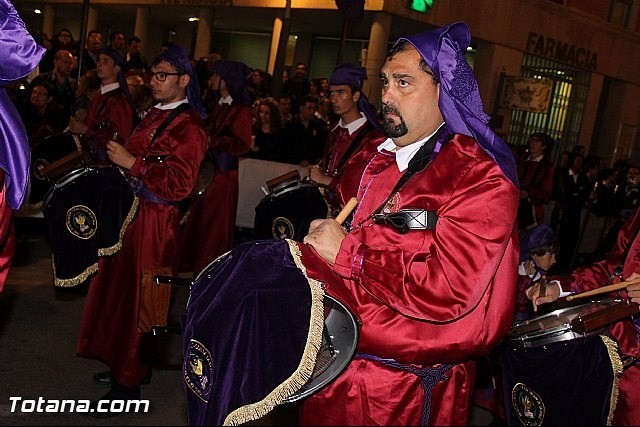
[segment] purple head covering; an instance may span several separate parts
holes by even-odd
[[[120,89],[124,91],[129,101],[129,103],[133,105],[133,101],[130,93],[129,92],[128,85],[126,81],[125,72],[125,58],[120,52],[113,48],[109,47],[105,47],[98,50],[98,55],[102,54],[106,55],[112,59],[116,65],[120,66],[120,70],[117,77]]]
[[[21,206],[27,190],[29,179],[30,155],[27,135],[22,121],[13,103],[7,94],[4,88],[0,88],[0,168],[5,171],[6,200],[10,208],[16,210]],[[11,3],[6,0],[0,0],[0,55],[2,59],[0,63],[0,84],[5,84],[25,77],[37,66],[45,52],[44,48],[37,45]]]
[[[440,91],[439,106],[446,123],[447,129],[450,133],[457,133],[467,135],[475,138],[483,149],[494,159],[505,174],[514,184],[518,186],[517,169],[512,152],[506,144],[488,125],[490,117],[484,113],[477,83],[472,70],[466,60],[465,52],[470,42],[470,33],[466,23],[458,22],[431,31],[408,37],[400,37],[396,44],[401,40],[405,40],[412,44],[429,66],[440,83]]]
[[[520,244],[520,262],[523,262],[529,259],[531,255],[531,251],[540,247],[552,244],[553,242],[557,242],[557,237],[551,228],[545,224],[539,224],[529,230],[522,236]]]
[[[225,81],[227,89],[235,102],[239,102],[250,103],[250,97],[247,88],[247,77],[252,71],[247,65],[241,62],[226,60],[219,60],[214,63],[213,67],[214,71],[220,75],[221,79]]]
[[[362,91],[362,89],[364,82],[367,78],[367,74],[365,68],[349,63],[341,63],[335,67],[329,79],[329,83],[333,85],[348,85],[361,93],[357,103],[358,108],[365,116],[371,125],[375,128],[382,131],[382,127],[376,117],[376,115],[372,108],[367,97]]]
[[[157,64],[162,61],[168,62],[178,69],[182,70],[189,75],[190,81],[186,89],[186,96],[191,107],[204,119],[207,115],[201,101],[200,88],[197,77],[194,70],[185,48],[180,45],[175,44],[170,46],[167,50],[157,55],[154,59],[154,64]]]

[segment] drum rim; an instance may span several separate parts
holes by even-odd
[[[324,293],[324,301],[329,301],[340,308],[336,311],[341,313],[349,322],[349,326],[352,326],[348,329],[349,337],[340,337],[346,340],[350,340],[350,347],[337,349],[337,355],[333,363],[322,373],[312,380],[308,382],[296,392],[284,400],[283,403],[294,403],[306,398],[319,391],[337,378],[345,370],[356,354],[359,337],[358,323],[352,312],[342,303],[330,295]],[[333,306],[327,318],[334,312]],[[330,333],[335,331],[329,331]]]
[[[556,326],[541,330],[540,329],[527,332],[517,333],[518,328],[522,328],[541,321],[542,319],[557,317],[565,313],[596,304],[602,305],[605,309],[623,301],[615,298],[600,300],[594,300],[577,305],[558,309],[540,316],[525,320],[513,326],[506,335],[505,339],[511,346],[518,347],[533,348],[551,344],[585,337],[600,333],[601,329],[586,333],[571,330],[571,322],[564,321]],[[583,313],[584,316],[593,312]]]

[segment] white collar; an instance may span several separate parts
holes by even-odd
[[[219,99],[218,104],[221,105],[226,104],[231,105],[233,101],[232,97],[229,95],[223,98]]]
[[[161,110],[169,110],[174,109],[178,106],[185,103],[188,103],[188,98],[183,98],[185,99],[171,103],[163,105],[159,103],[153,107],[160,109]]]
[[[544,154],[542,154],[538,156],[534,158],[533,159],[530,155],[528,159],[530,161],[536,162],[540,162],[544,157]]]
[[[342,119],[340,119],[338,123],[333,129],[334,130],[338,129],[339,127],[346,128],[349,134],[350,135],[351,135],[355,132],[362,126],[366,123],[367,119],[362,112],[360,113],[361,117],[345,125]]]
[[[542,277],[540,273],[536,270],[533,274],[529,274],[526,272],[525,265],[526,261],[524,261],[519,264],[518,273],[518,275],[523,276],[527,276],[532,279],[537,280],[541,278]]]
[[[114,83],[101,86],[101,94],[105,94],[114,90],[118,89],[120,86],[119,82]]]
[[[421,140],[403,147],[397,147],[391,138],[387,138],[383,143],[378,146],[378,151],[386,150],[388,151],[395,152],[396,156],[395,158],[400,172],[402,172],[407,169],[410,161],[416,153],[444,124],[444,121],[433,133]]]

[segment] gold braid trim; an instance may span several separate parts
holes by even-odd
[[[607,349],[612,366],[613,372],[613,382],[610,400],[610,408],[607,420],[607,424],[609,427],[612,423],[615,409],[616,409],[619,392],[619,377],[623,371],[623,364],[620,356],[618,352],[618,346],[616,342],[607,336],[603,335],[599,335]]]
[[[52,259],[54,278],[54,285],[58,287],[71,287],[79,285],[87,279],[93,274],[98,271],[98,264],[97,262],[91,265],[84,270],[78,275],[72,278],[66,279],[61,279],[56,276],[56,272],[55,263],[52,255]]]
[[[98,256],[109,256],[114,254],[119,251],[122,247],[122,240],[126,230],[135,217],[139,206],[139,198],[135,195],[133,202],[128,214],[124,221],[119,233],[119,238],[118,242],[114,245],[108,248],[98,248]]]
[[[307,279],[311,293],[311,311],[309,331],[305,348],[299,366],[293,374],[273,390],[261,401],[245,405],[233,411],[226,417],[223,425],[238,425],[261,418],[302,388],[310,379],[316,363],[316,357],[322,343],[322,336],[324,325],[324,292],[319,281],[307,277],[306,269],[301,261],[301,252],[296,242],[291,240],[287,239],[292,257],[296,265]]]
[[[122,241],[125,231],[136,215],[139,205],[139,200],[137,196],[134,196],[133,202],[128,214],[124,221],[119,233],[119,239],[116,244],[108,248],[98,248],[98,256],[109,256],[114,254],[122,248]],[[98,262],[92,264],[85,269],[78,275],[74,277],[66,279],[57,278],[55,262],[52,255],[52,260],[54,276],[54,285],[58,287],[72,287],[80,284],[93,274],[98,271]]]

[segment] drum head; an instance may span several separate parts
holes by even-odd
[[[614,300],[605,300],[559,309],[551,312],[519,323],[510,330],[507,336],[509,342],[518,346],[531,347],[548,344],[553,342],[573,339],[581,336],[585,336],[585,334],[572,331],[572,322],[577,319],[603,310],[620,301]]]
[[[316,364],[311,379],[297,392],[286,400],[285,403],[293,403],[310,396],[324,387],[344,371],[356,352],[359,334],[357,322],[354,317],[344,305],[330,296],[325,294],[324,298],[325,316],[325,325],[322,343],[316,359]]]

